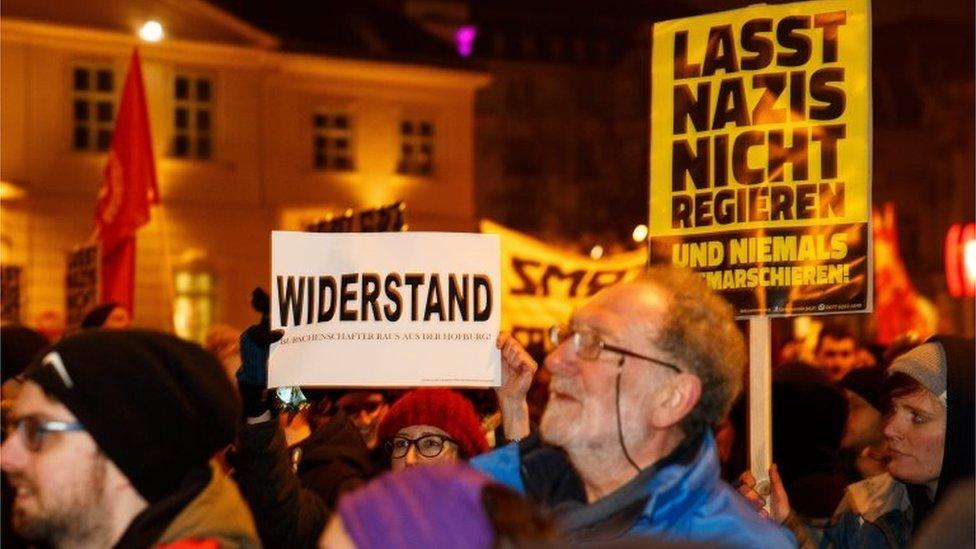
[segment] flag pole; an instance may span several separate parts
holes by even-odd
[[[157,206],[159,215],[164,264],[165,280],[164,286],[167,293],[168,301],[168,316],[170,331],[175,333],[175,301],[176,295],[175,288],[173,264],[168,234],[168,224],[164,206],[161,200]]]

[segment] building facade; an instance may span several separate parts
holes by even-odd
[[[81,4],[12,0],[4,3],[0,17],[0,139],[0,178],[3,182],[2,264],[20,268],[20,320],[27,325],[65,312],[65,254],[91,238],[96,200],[128,60],[135,46],[141,54],[162,205],[153,209],[151,222],[138,232],[135,325],[168,329],[199,340],[210,325],[219,322],[242,327],[254,321],[248,299],[253,286],[269,284],[270,230],[300,230],[313,220],[402,201],[410,230],[476,230],[473,176],[473,107],[476,90],[488,83],[488,76],[471,70],[299,52],[283,46],[280,39],[212,5],[198,0],[133,2],[98,0]],[[141,41],[136,32],[149,19],[161,23],[166,37],[155,43]]]

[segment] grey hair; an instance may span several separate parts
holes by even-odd
[[[679,425],[687,436],[695,435],[708,426],[718,424],[724,419],[742,388],[742,380],[747,358],[745,340],[735,322],[734,311],[727,301],[711,290],[702,276],[686,268],[668,265],[656,265],[647,268],[634,282],[654,286],[667,297],[667,309],[654,336],[653,344],[672,358],[684,370],[697,376],[701,381],[701,395],[698,403]]]

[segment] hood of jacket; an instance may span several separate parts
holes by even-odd
[[[974,364],[976,364],[976,353],[974,340],[956,337],[940,336],[932,339],[943,346],[947,361],[947,420],[943,463],[935,500],[938,501],[943,493],[955,482],[960,479],[973,476],[976,459],[976,437],[974,437],[976,410],[974,406]]]
[[[213,540],[218,542],[220,546],[228,546],[244,548],[260,548],[260,544],[251,514],[234,482],[214,464],[210,481],[198,495],[185,507],[181,510],[163,532],[157,543],[163,545],[185,540]]]

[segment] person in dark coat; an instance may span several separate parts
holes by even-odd
[[[840,444],[848,414],[848,403],[842,392],[833,385],[821,369],[802,362],[793,362],[778,367],[773,374],[773,458],[778,467],[794,509],[808,518],[829,518],[843,497],[847,481],[842,471],[840,456]]]
[[[889,444],[888,472],[850,485],[830,524],[823,528],[813,528],[796,519],[790,508],[790,498],[774,468],[771,472],[770,516],[792,528],[801,546],[866,548],[907,547],[916,533],[925,530],[931,511],[956,484],[972,479],[976,457],[976,408],[974,404],[974,340],[953,337],[936,337],[896,358],[886,372],[884,434]],[[751,478],[746,478],[740,491],[759,507],[762,501]],[[975,517],[970,512],[963,522],[972,523]]]

